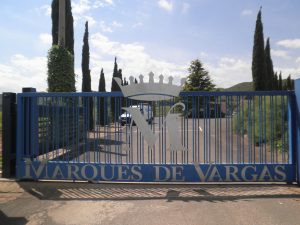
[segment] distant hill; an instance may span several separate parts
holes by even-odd
[[[220,91],[253,91],[253,87],[252,82],[241,82],[243,83],[239,83],[229,88],[220,88]]]

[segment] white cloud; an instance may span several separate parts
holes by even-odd
[[[295,61],[296,63],[300,64],[300,57],[297,57]]]
[[[114,5],[114,4],[113,0],[103,0],[110,5]]]
[[[299,48],[300,48],[300,39],[287,39],[279,41],[278,40],[277,45],[278,45],[288,48],[294,48],[292,49]]]
[[[1,79],[0,86],[0,92],[21,92],[22,87],[33,87],[37,88],[37,91],[46,91],[47,85],[47,57],[37,57],[29,58],[24,56],[20,54],[15,54],[17,55],[13,55],[9,62],[5,64],[0,64],[0,75]]]
[[[107,37],[100,33],[92,34],[90,42],[91,44],[91,49],[93,49],[93,53],[91,53],[91,67],[92,75],[93,79],[99,79],[99,74],[102,66],[106,75],[108,75],[108,79],[106,79],[106,84],[108,92],[110,88],[111,76],[112,71],[113,67],[113,59],[117,55],[119,68],[122,68],[123,72],[123,77],[127,77],[127,80],[130,75],[137,77],[139,74],[148,75],[149,71],[153,71],[156,76],[155,77],[158,81],[158,75],[161,74],[166,75],[165,80],[167,80],[167,76],[171,75],[174,76],[174,83],[180,83],[180,77],[185,77],[187,74],[188,63],[184,63],[180,65],[162,60],[157,59],[149,55],[146,51],[145,47],[139,43],[122,43],[109,40]],[[93,82],[94,84],[93,89],[96,89],[97,82]],[[111,60],[102,60],[109,58]]]
[[[124,25],[116,21],[113,21],[111,25],[114,27],[121,27]]]
[[[186,14],[189,10],[190,8],[190,4],[185,2],[183,2],[182,7],[182,11],[181,9],[182,14]]]
[[[72,1],[72,12],[74,16],[78,16],[82,15],[91,9],[91,4],[89,0],[79,0],[78,2],[74,1]]]
[[[158,3],[159,7],[160,7],[165,10],[171,12],[173,9],[173,5],[172,1],[168,0],[170,1],[166,0],[158,0]]]
[[[249,9],[244,9],[241,13],[242,16],[249,16],[253,14],[253,11]]]
[[[111,33],[113,32],[112,28],[107,25],[106,24],[104,21],[100,21],[100,27],[102,31],[102,32],[106,32]]]
[[[41,43],[47,45],[51,45],[52,43],[52,36],[50,34],[46,33],[42,33],[39,35],[39,39]]]
[[[93,2],[93,6],[91,7],[96,8],[108,6],[114,6],[115,4],[113,0],[96,0]]]
[[[300,65],[299,65],[295,67],[274,67],[274,71],[278,71],[282,72],[282,78],[285,80],[290,73],[293,79],[298,78],[300,78]]]
[[[216,65],[208,64],[207,66],[209,73],[211,77],[218,87],[228,88],[238,83],[242,82],[251,81],[252,79],[251,70],[251,66],[249,62],[244,61],[240,59],[231,58],[223,57],[218,61]]]
[[[290,59],[291,57],[289,56],[287,51],[281,50],[275,50],[271,49],[271,55],[277,57],[285,59]]]
[[[89,27],[92,27],[96,25],[97,23],[97,22],[93,17],[89,16],[84,16],[85,20],[89,21],[88,22]]]
[[[144,25],[143,24],[142,22],[138,22],[132,25],[132,27],[133,29]]]
[[[38,8],[36,8],[38,12],[42,12],[45,16],[47,16],[51,15],[51,6],[49,5],[44,5]]]

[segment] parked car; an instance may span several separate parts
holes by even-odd
[[[144,103],[139,105],[133,105],[129,107],[135,108],[139,108],[142,114],[145,115],[146,119],[146,121],[150,124],[152,123],[154,119],[153,115],[153,111],[151,106],[147,104]],[[123,127],[126,124],[130,124],[131,122],[132,117],[131,114],[124,110],[123,114],[119,116],[119,121]],[[135,125],[134,121],[133,120],[133,125]]]

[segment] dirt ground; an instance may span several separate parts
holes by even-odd
[[[113,184],[77,182],[19,182],[0,180],[0,224],[6,225],[11,224],[86,224],[104,224],[125,225],[156,224],[189,225],[208,224],[249,225],[253,224],[280,225],[295,225],[300,223],[300,190],[297,185],[277,184],[168,184]]]

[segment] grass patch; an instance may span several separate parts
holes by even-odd
[[[266,143],[269,145],[277,146],[284,150],[288,149],[288,131],[287,101],[287,97],[283,96],[273,96],[259,97],[257,96],[251,99],[245,99],[237,105],[237,113],[234,117],[234,129],[236,134],[243,135],[247,134],[248,136],[257,146]]]

